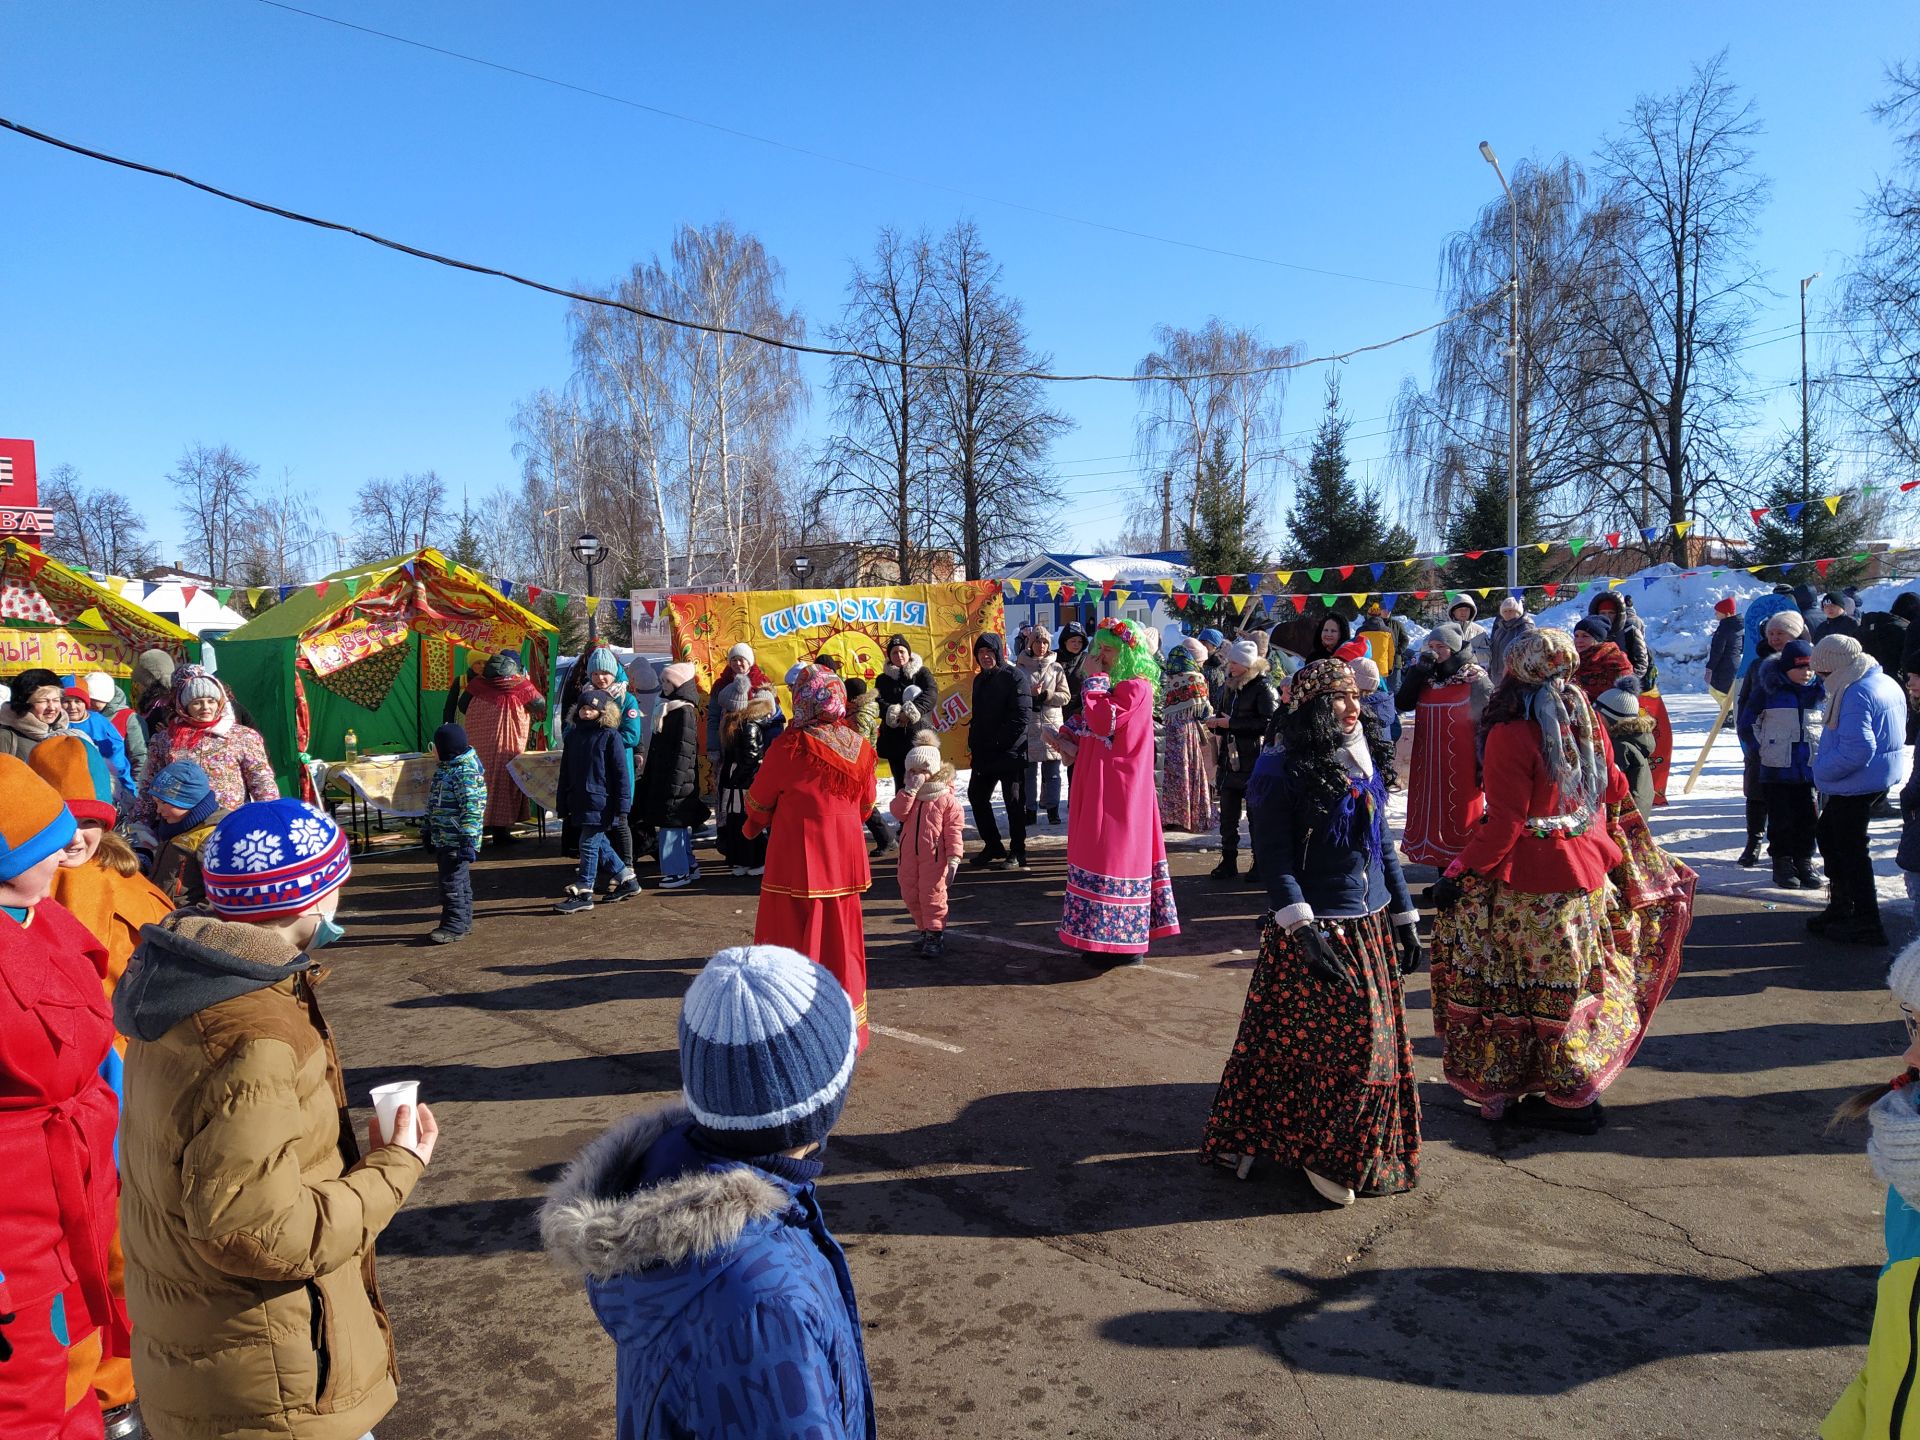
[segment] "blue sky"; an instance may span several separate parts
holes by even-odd
[[[1765,123],[1758,161],[1774,185],[1755,256],[1775,293],[1754,326],[1765,335],[1795,320],[1798,277],[1839,271],[1856,240],[1859,199],[1891,151],[1867,113],[1889,59],[1920,54],[1920,13],[1909,3],[1807,7],[1760,3],[1492,6],[1054,5],[643,6],[303,0],[309,8],[958,189],[1387,284],[1322,275],[1141,240],[758,144],[421,52],[246,0],[166,5],[15,0],[0,8],[0,113],[39,129],[432,248],[590,289],[667,244],[675,225],[726,217],[765,240],[815,334],[838,307],[848,267],[882,224],[939,229],[968,214],[1004,265],[1038,342],[1066,370],[1130,371],[1158,322],[1197,325],[1213,314],[1322,354],[1399,334],[1439,318],[1433,286],[1439,244],[1497,190],[1475,144],[1489,138],[1505,161],[1589,153],[1641,90],[1668,90],[1722,46]],[[14,334],[0,362],[0,432],[36,438],[43,470],[63,461],[136,497],[169,543],[178,537],[162,477],[187,442],[224,443],[310,488],[343,531],[351,492],[365,477],[431,467],[477,499],[516,477],[507,420],[521,397],[567,378],[563,302],[245,211],[184,189],[0,135],[0,176],[10,217],[0,297]],[[1060,386],[1054,398],[1079,424],[1056,448],[1067,494],[1066,541],[1086,546],[1119,528],[1137,403],[1127,386]],[[1342,366],[1356,457],[1385,473],[1385,414],[1404,375],[1424,373],[1427,349],[1418,342]],[[1760,386],[1791,379],[1798,352],[1790,335],[1749,352]],[[1287,429],[1311,430],[1321,387],[1311,371],[1293,380]],[[811,363],[813,433],[829,420],[823,369]]]

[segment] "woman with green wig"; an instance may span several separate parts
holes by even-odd
[[[1111,618],[1100,623],[1088,648],[1081,708],[1071,740],[1050,726],[1047,738],[1075,763],[1073,804],[1069,813],[1068,870],[1060,938],[1070,947],[1139,964],[1153,938],[1176,935],[1179,929],[1161,827],[1154,771],[1154,707],[1160,676],[1156,630],[1137,621]]]

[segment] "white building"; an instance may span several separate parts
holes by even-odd
[[[1001,581],[1004,588],[1014,587],[1005,602],[1006,626],[1010,635],[1023,625],[1044,624],[1054,628],[1076,619],[1089,628],[1104,618],[1124,618],[1149,624],[1164,632],[1182,633],[1177,613],[1169,597],[1158,588],[1161,580],[1183,585],[1191,575],[1184,552],[1100,556],[1042,553],[1027,561],[999,568],[989,577]],[[1055,598],[1049,582],[1074,586],[1075,599]]]

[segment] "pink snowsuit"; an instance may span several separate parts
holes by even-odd
[[[896,793],[888,809],[901,824],[897,873],[903,900],[916,927],[922,931],[943,932],[948,912],[948,866],[963,855],[964,810],[950,783],[936,776],[928,776],[913,793]]]

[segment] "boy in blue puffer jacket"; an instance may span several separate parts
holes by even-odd
[[[1812,671],[1812,647],[1803,639],[1795,639],[1761,662],[1746,703],[1738,718],[1738,733],[1744,752],[1753,759],[1764,799],[1775,886],[1787,889],[1818,889],[1820,882],[1812,867],[1816,823],[1813,772],[1817,708],[1825,701],[1825,687]]]
[[[569,1166],[541,1211],[542,1243],[559,1266],[583,1277],[594,1312],[617,1346],[617,1434],[620,1440],[673,1440],[716,1435],[873,1440],[876,1423],[857,1307],[843,1250],[826,1227],[814,1183],[823,1168],[818,1156],[844,1104],[855,1062],[856,1032],[851,1002],[830,973],[799,953],[772,945],[726,949],[713,956],[687,991],[678,1025],[684,1101],[635,1114],[595,1141]]]
[[[568,914],[591,910],[601,863],[618,880],[608,899],[625,900],[641,891],[632,867],[623,861],[612,835],[616,829],[624,829],[633,801],[633,779],[625,742],[619,731],[623,712],[614,699],[597,689],[585,689],[576,703],[574,723],[566,731],[556,795],[557,814],[579,828],[579,853],[577,877],[554,908],[559,913]]]

